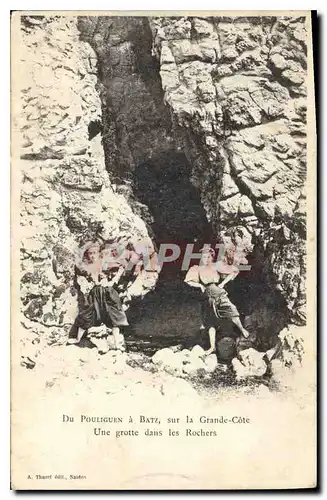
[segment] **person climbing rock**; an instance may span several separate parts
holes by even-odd
[[[236,307],[230,300],[224,286],[238,275],[238,269],[228,262],[228,255],[218,262],[214,262],[215,253],[213,249],[209,248],[203,248],[200,265],[192,266],[187,273],[185,278],[185,282],[192,287],[199,288],[202,292],[205,298],[201,302],[201,314],[203,324],[209,335],[210,349],[205,353],[210,354],[216,350],[216,331],[220,321],[221,320],[229,319],[238,329],[245,338],[249,337],[249,333],[243,326],[240,320],[238,311]]]
[[[127,318],[123,310],[118,292],[112,287],[103,271],[103,262],[100,250],[100,246],[98,242],[90,242],[84,249],[82,261],[75,266],[75,283],[79,293],[79,312],[72,327],[69,335],[68,344],[78,344],[84,336],[88,329],[104,324],[109,328],[111,328],[115,343],[116,349],[123,349],[120,339],[120,327],[128,325]]]

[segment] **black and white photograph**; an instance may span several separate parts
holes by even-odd
[[[12,152],[12,291],[11,364],[12,490],[219,490],[316,488],[316,138],[311,11],[120,12],[18,11],[11,14],[12,54]]]

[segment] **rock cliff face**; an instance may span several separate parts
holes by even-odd
[[[74,318],[76,302],[70,290],[76,249],[81,240],[91,237],[115,238],[121,235],[144,238],[150,234],[159,243],[158,234],[175,223],[166,207],[178,203],[190,239],[211,237],[214,241],[232,226],[240,229],[241,238],[254,248],[248,258],[253,270],[233,292],[241,308],[245,297],[249,304],[243,311],[255,327],[276,334],[289,322],[305,324],[305,249],[306,227],[304,183],[306,176],[306,60],[305,27],[303,18],[272,17],[246,18],[152,17],[109,17],[53,18],[28,17],[23,20],[24,51],[21,57],[24,70],[21,156],[22,160],[22,299],[25,326],[30,328],[29,319],[52,334]],[[173,194],[174,179],[184,178],[180,191]],[[176,224],[175,232],[167,234],[166,238],[183,239]],[[193,193],[181,199],[182,192]]]
[[[91,238],[116,239],[119,235],[128,238],[143,238],[149,236],[145,224],[132,210],[123,196],[117,193],[105,167],[103,149],[101,142],[101,104],[97,88],[97,61],[95,53],[88,43],[80,41],[76,18],[63,17],[43,18],[37,17],[22,18],[22,41],[21,66],[24,77],[22,81],[22,109],[20,124],[22,137],[21,148],[21,291],[23,324],[31,334],[38,333],[50,341],[62,336],[64,340],[76,314],[77,300],[72,286],[75,262],[80,244]]]
[[[249,277],[247,295],[252,307],[244,307],[254,326],[270,327],[275,323],[279,331],[288,321],[305,324],[305,245],[306,111],[306,55],[304,19],[283,17],[239,18],[195,18],[191,17],[123,18],[80,18],[79,26],[83,39],[89,41],[97,53],[99,63],[107,168],[118,176],[122,192],[137,195],[133,178],[145,163],[150,166],[146,172],[167,170],[169,160],[176,163],[177,156],[183,154],[189,166],[189,178],[196,190],[211,227],[211,238],[215,239],[230,227],[238,227],[243,241],[255,247],[249,258],[253,271]],[[139,212],[152,226],[156,218],[155,210],[146,199],[145,206]],[[139,210],[139,203],[133,203],[134,209]],[[154,183],[148,173],[148,184]]]
[[[186,151],[193,165],[194,179],[200,188],[208,216],[218,231],[239,225],[252,235],[252,241],[261,251],[264,262],[263,271],[269,283],[280,290],[293,320],[300,323],[305,321],[305,196],[304,187],[306,176],[306,36],[303,18],[270,17],[254,18],[185,18],[164,18],[150,19],[153,36],[153,52],[159,62],[165,103],[169,107],[173,122],[183,137]]]

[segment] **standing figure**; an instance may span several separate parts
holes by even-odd
[[[188,285],[200,289],[204,295],[204,299],[201,303],[201,315],[204,326],[208,331],[210,344],[210,348],[207,352],[208,355],[216,350],[216,330],[219,325],[219,320],[230,319],[240,332],[245,338],[249,337],[249,333],[243,326],[240,320],[238,311],[236,307],[230,300],[224,286],[238,275],[238,271],[236,267],[228,263],[227,256],[222,261],[215,263],[214,258],[215,254],[213,249],[203,248],[200,265],[192,266],[186,274],[185,281]]]
[[[112,332],[117,350],[123,347],[120,342],[120,326],[128,326],[127,318],[123,310],[119,295],[109,282],[102,269],[103,261],[101,256],[99,243],[95,242],[91,242],[84,251],[81,264],[75,266],[75,279],[77,287],[79,291],[79,312],[71,329],[68,341],[69,344],[78,344],[81,340],[88,329],[105,324],[108,328],[112,328]]]

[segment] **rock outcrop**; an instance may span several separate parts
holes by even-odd
[[[250,233],[254,244],[264,249],[266,262],[264,273],[285,299],[291,318],[299,324],[305,322],[305,236],[306,122],[306,29],[303,18],[295,17],[243,17],[203,17],[149,18],[153,36],[153,51],[160,64],[160,73],[165,102],[170,110],[176,133],[183,137],[185,150],[192,163],[194,182],[199,186],[208,216],[217,231],[240,225]]]
[[[266,373],[267,369],[267,365],[263,359],[264,353],[261,353],[252,348],[251,348],[240,351],[239,357],[232,359],[232,365],[238,380],[245,379],[251,377],[261,377]]]
[[[156,352],[152,358],[152,361],[158,369],[179,377],[183,377],[187,376],[192,377],[200,376],[206,373],[212,373],[218,365],[216,355],[205,356],[205,352],[201,346],[196,345],[191,349],[175,350],[171,348],[165,348]]]
[[[107,167],[114,173],[121,191],[130,199],[134,209],[151,225],[157,215],[151,206],[140,202],[140,197],[133,187],[133,173],[144,163],[158,164],[165,170],[165,155],[185,154],[191,166],[190,180],[198,190],[214,237],[221,237],[226,229],[239,227],[245,247],[255,248],[254,257],[261,256],[255,267],[268,289],[276,291],[276,301],[270,305],[255,302],[252,322],[264,324],[266,316],[273,313],[274,307],[280,309],[281,328],[290,320],[301,326],[305,323],[305,262],[306,218],[305,195],[306,161],[306,27],[302,17],[180,17],[154,17],[80,18],[79,27],[82,38],[90,43],[97,54],[100,70],[99,76],[104,123],[104,144]]]
[[[228,228],[238,228],[240,241],[252,254],[253,278],[264,285],[264,290],[249,286],[246,300],[252,300],[248,318],[254,329],[262,327],[274,343],[280,330],[288,323],[305,324],[306,220],[305,182],[306,178],[306,29],[303,18],[293,17],[90,17],[29,16],[22,19],[21,72],[22,113],[15,126],[21,130],[20,160],[21,178],[21,261],[22,337],[38,350],[43,345],[63,342],[76,313],[77,299],[72,285],[75,258],[81,242],[96,237],[106,240],[148,238],[158,213],[140,194],[144,184],[135,182],[135,172],[146,164],[145,173],[157,166],[154,176],[146,177],[144,182],[153,183],[152,201],[163,194],[162,183],[152,182],[167,166],[167,158],[176,163],[183,156],[191,167],[185,171],[202,204],[203,213],[192,226],[195,232],[204,213],[212,238],[224,238]],[[170,352],[161,364],[174,374],[214,371],[215,359],[196,356],[192,363],[184,362],[189,355]],[[32,367],[33,355],[26,352],[24,361]],[[187,204],[187,195],[180,204],[176,193],[175,206]],[[191,202],[185,210],[193,214]]]
[[[75,17],[46,17],[34,16],[22,18],[22,36],[20,60],[20,68],[25,77],[20,80],[22,97],[20,122],[16,124],[21,130],[20,158],[21,178],[21,292],[23,320],[24,338],[37,336],[46,337],[46,343],[64,342],[67,336],[67,331],[74,320],[77,309],[76,291],[72,288],[75,263],[80,245],[90,238],[138,240],[149,236],[144,222],[134,213],[124,197],[116,192],[116,187],[111,181],[105,166],[101,133],[102,122],[100,97],[97,90],[98,72],[96,55],[88,43],[81,41]]]
[[[99,89],[102,103],[104,148],[107,168],[120,182],[122,188],[127,193],[133,170],[143,162],[162,155],[176,146],[169,111],[164,103],[158,64],[151,54],[152,36],[148,20],[144,17],[91,17],[79,17],[78,25],[82,39],[89,43],[97,55],[99,67]]]

